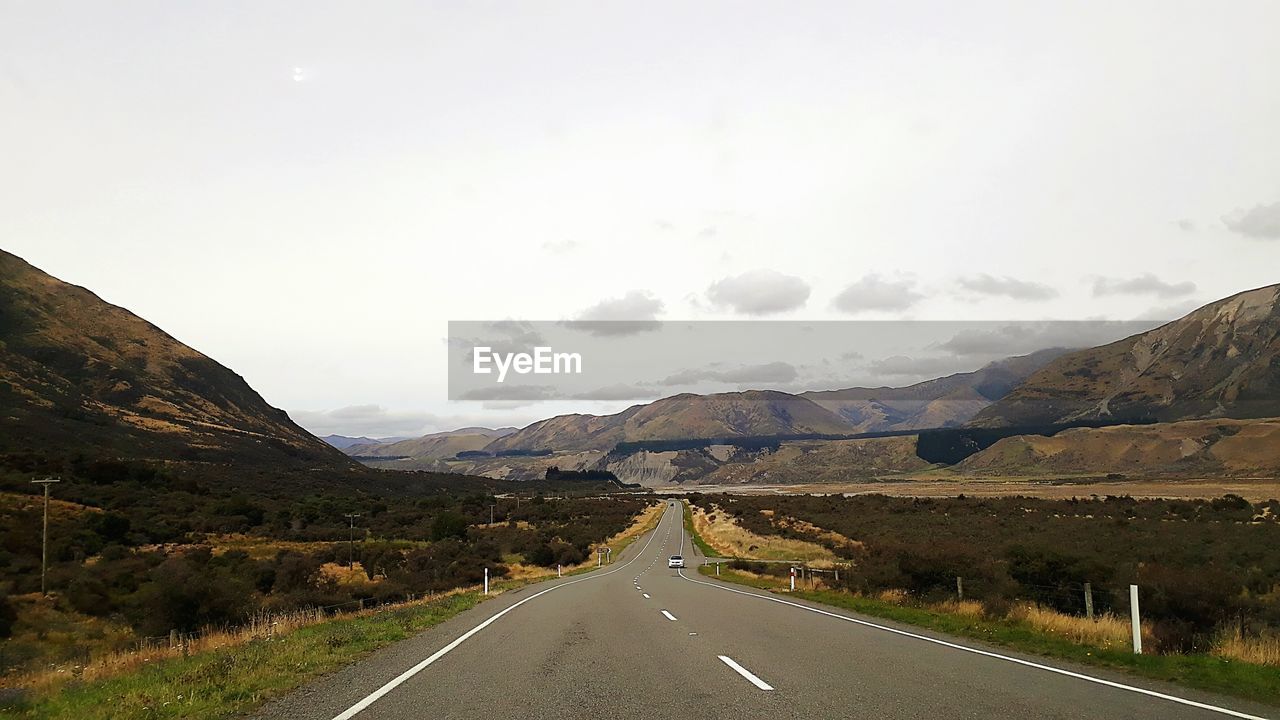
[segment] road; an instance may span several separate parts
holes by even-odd
[[[273,720],[403,720],[423,718],[593,718],[808,718],[1125,718],[1198,719],[1235,717],[1280,718],[1271,708],[989,647],[712,580],[695,573],[700,555],[684,535],[679,506],[669,507],[657,528],[630,546],[610,568],[511,591],[268,704],[257,717]],[[679,553],[688,558],[690,569],[682,573],[667,568],[667,557]]]

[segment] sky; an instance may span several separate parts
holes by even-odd
[[[600,401],[489,405],[447,399],[446,336],[450,320],[1170,320],[1205,302],[1280,279],[1280,83],[1279,3],[1271,2],[737,2],[342,3],[9,2],[0,13],[0,247],[143,317],[244,376],[266,399],[315,432],[401,436],[465,425],[520,425],[560,411],[609,412],[627,403]]]

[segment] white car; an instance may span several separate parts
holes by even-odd
[[[668,563],[668,568],[684,568],[685,564],[683,559],[680,555],[670,556]]]

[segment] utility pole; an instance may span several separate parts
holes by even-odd
[[[349,570],[353,570],[354,564],[354,522],[355,518],[360,517],[360,514],[350,513],[343,515],[350,520],[349,539]]]
[[[42,544],[41,589],[42,596],[47,597],[47,587],[46,583],[47,569],[48,514],[50,491],[50,485],[61,481],[60,477],[48,476],[39,480],[33,480],[32,483],[42,485],[44,489]]]

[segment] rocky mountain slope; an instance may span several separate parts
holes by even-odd
[[[705,395],[683,394],[632,407],[620,413],[604,416],[578,414],[558,416],[534,423],[517,432],[497,440],[484,449],[493,451],[519,449],[590,450],[606,450],[623,441],[752,436],[760,435],[841,434],[850,432],[847,422],[808,399],[776,391],[747,391]]]
[[[1259,418],[1280,416],[1280,284],[1244,292],[1210,304],[1159,328],[1107,345],[1064,355],[1033,374],[1010,394],[977,414],[973,426],[994,427],[1060,423],[1082,420],[1113,420],[1117,422],[1168,421],[1203,418]]]
[[[105,302],[84,288],[62,282],[9,253],[0,251],[0,452],[62,457],[76,456],[325,466],[347,468],[352,465],[346,457],[292,422],[285,412],[271,406],[238,375],[128,311]]]
[[[1008,394],[1029,376],[1068,351],[1064,349],[1055,348],[993,362],[974,372],[959,373],[905,387],[857,388],[829,391],[805,392],[800,395],[837,414],[848,422],[852,433],[946,427],[964,424],[985,408]]]

